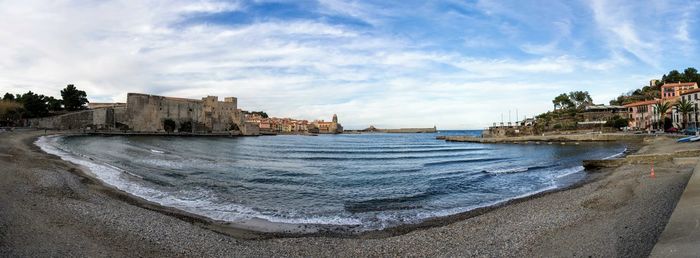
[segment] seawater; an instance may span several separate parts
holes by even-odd
[[[618,155],[625,151],[625,145],[617,143],[596,143],[537,145],[455,143],[436,140],[435,136],[447,134],[479,134],[477,130],[432,134],[351,134],[308,136],[285,135],[258,137],[224,138],[120,136],[104,137],[96,136],[42,137],[36,143],[44,150],[90,169],[97,178],[117,188],[148,200],[218,220],[236,223],[255,220],[289,224],[347,226],[359,231],[380,229],[458,213],[569,185],[586,177],[580,162],[584,159],[601,159]]]

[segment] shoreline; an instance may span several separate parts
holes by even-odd
[[[52,134],[38,136],[31,139],[31,145],[37,147],[36,151],[50,155],[74,166],[78,169],[71,171],[82,177],[89,179],[91,183],[100,185],[104,192],[123,200],[133,205],[155,211],[193,223],[197,223],[206,228],[238,238],[245,239],[262,239],[312,237],[363,238],[386,238],[406,234],[412,231],[435,227],[440,227],[481,215],[505,206],[526,201],[553,193],[564,191],[580,187],[588,183],[601,179],[600,174],[585,169],[581,172],[585,173],[582,178],[573,182],[569,182],[564,186],[541,190],[488,204],[463,211],[441,216],[431,217],[415,223],[406,223],[385,228],[359,231],[353,229],[358,226],[348,225],[322,224],[296,224],[280,222],[274,222],[259,218],[255,218],[241,222],[234,222],[218,220],[202,215],[175,207],[167,206],[144,198],[120,189],[116,186],[107,183],[97,177],[88,167],[72,162],[52,153],[48,153],[37,144],[42,137],[63,137],[84,136],[84,134],[68,134],[59,132]],[[623,157],[629,154],[629,147],[623,151],[612,156]],[[626,141],[627,146],[636,146],[634,142]],[[630,147],[635,150],[639,147]],[[565,175],[564,178],[574,175]]]
[[[549,191],[461,214],[448,219],[440,218],[438,222],[426,222],[413,228],[396,228],[393,233],[383,232],[352,237],[332,237],[322,234],[312,236],[262,237],[256,234],[247,236],[237,229],[238,237],[230,237],[231,233],[210,224],[208,220],[184,215],[175,211],[156,211],[147,204],[134,205],[133,201],[121,194],[112,193],[99,183],[79,174],[79,170],[57,157],[37,152],[41,149],[33,144],[33,139],[43,134],[33,131],[0,135],[5,147],[0,147],[0,165],[6,166],[9,172],[0,175],[0,189],[6,193],[0,197],[0,254],[12,255],[48,254],[58,252],[89,255],[105,254],[122,255],[147,254],[166,256],[181,254],[208,256],[237,255],[299,256],[408,255],[450,255],[495,256],[512,255],[541,256],[545,254],[560,256],[582,255],[629,256],[648,254],[665,224],[692,171],[686,166],[677,165],[667,161],[657,164],[658,179],[648,179],[646,165],[630,164],[617,168],[605,168],[590,174],[595,179],[573,185],[563,190]],[[670,141],[658,138],[644,145],[635,154],[647,154],[668,147],[661,143]],[[45,237],[45,244],[40,249],[21,239]],[[65,243],[64,238],[72,239],[74,243],[91,243],[95,244],[77,246]],[[46,186],[47,176],[59,178],[57,183]],[[675,149],[682,146],[698,148],[698,144],[669,146]],[[61,222],[57,227],[55,223],[36,223],[44,220]],[[23,138],[22,146],[18,146],[17,138]],[[104,216],[114,216],[109,220],[100,219]],[[75,234],[76,230],[90,234]],[[90,240],[81,235],[94,236]],[[193,241],[199,242],[198,246],[192,246]],[[595,241],[599,246],[590,246]]]

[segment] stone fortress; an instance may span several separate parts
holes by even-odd
[[[216,96],[208,96],[200,100],[168,97],[134,93],[128,93],[126,103],[94,103],[90,105],[88,110],[81,111],[58,116],[33,119],[29,121],[31,127],[38,128],[69,130],[78,130],[105,133],[165,134],[214,134],[237,135],[259,135],[259,129],[257,124],[246,122],[242,110],[237,108],[237,99],[229,96],[220,102]]]

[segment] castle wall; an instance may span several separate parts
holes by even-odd
[[[95,128],[95,121],[94,114],[93,110],[84,110],[86,111],[81,111],[57,116],[40,118],[29,119],[29,126],[33,128],[49,129],[68,130],[74,130],[91,129]],[[104,122],[100,123],[104,125]]]
[[[126,106],[105,107],[70,113],[58,116],[32,119],[28,120],[32,128],[41,128],[65,130],[110,130],[117,129],[121,131],[127,131],[141,133],[165,132],[165,120],[171,120],[175,122],[174,132],[203,133],[239,131],[244,135],[259,135],[259,129],[257,124],[249,124],[244,122],[242,111],[237,109],[237,99],[233,97],[226,98],[223,102],[218,101],[217,97],[211,96],[198,100],[157,96],[142,94],[128,93]]]
[[[164,121],[171,118],[176,124],[176,132],[184,124],[191,123],[192,126],[187,131],[192,130],[196,133],[219,132],[229,131],[233,128],[243,131],[244,125],[241,112],[237,108],[237,99],[232,97],[226,98],[225,102],[220,102],[217,97],[211,96],[198,100],[166,97],[141,94],[129,93],[127,97],[127,119],[130,130],[141,132],[165,132]]]
[[[244,135],[259,135],[260,133],[260,129],[258,125],[258,124],[255,123],[245,122],[243,127],[241,129],[241,133]]]

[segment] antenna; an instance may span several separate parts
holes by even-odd
[[[512,123],[510,122],[512,121],[511,118],[511,110],[507,111],[509,112],[509,119],[508,126],[511,126]]]

